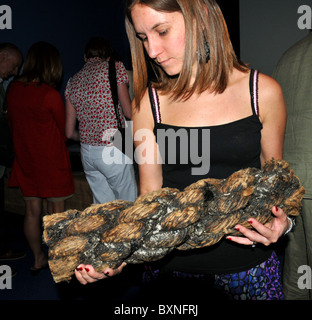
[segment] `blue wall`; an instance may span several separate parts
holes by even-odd
[[[0,31],[0,42],[13,42],[20,48],[25,56],[29,48],[33,43],[41,40],[50,42],[58,48],[62,57],[64,71],[63,90],[68,79],[82,67],[83,63],[83,54],[84,46],[90,37],[95,36],[102,36],[110,40],[114,47],[121,56],[127,68],[131,68],[130,59],[130,51],[124,25],[124,8],[125,0],[55,0],[51,1],[43,0],[1,0],[0,5],[7,5],[11,7],[12,13],[12,30],[6,29]]]

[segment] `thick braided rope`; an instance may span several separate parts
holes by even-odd
[[[247,220],[252,217],[264,224],[273,218],[271,208],[276,205],[282,208],[288,215],[297,216],[300,212],[304,189],[287,162],[273,160],[268,162],[262,170],[249,168],[235,172],[228,178],[223,180],[213,179],[207,179],[201,180],[191,185],[182,191],[175,189],[165,188],[139,197],[134,203],[120,200],[98,205],[93,205],[83,211],[72,210],[44,217],[44,239],[49,248],[49,265],[55,282],[67,281],[71,279],[75,269],[80,264],[92,264],[97,271],[102,271],[107,267],[117,268],[124,260],[128,263],[141,263],[159,260],[175,249],[180,250],[188,250],[212,245],[220,241],[223,236],[238,234],[233,227],[238,223],[250,228]]]

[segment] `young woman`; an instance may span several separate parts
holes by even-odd
[[[285,104],[280,86],[272,78],[253,70],[238,61],[235,55],[221,10],[214,0],[127,0],[127,30],[132,50],[135,99],[133,104],[134,140],[138,131],[144,129],[148,136],[147,140],[135,141],[137,149],[144,143],[145,151],[138,153],[140,180],[140,193],[144,194],[165,187],[177,187],[182,189],[193,182],[207,177],[218,178],[225,178],[237,170],[248,167],[261,167],[267,159],[281,159],[286,118]],[[250,230],[240,225],[235,226],[241,233],[241,237],[230,237],[213,246],[199,250],[173,254],[158,265],[161,271],[182,276],[203,275],[207,279],[213,279],[214,284],[234,299],[281,299],[283,295],[278,267],[279,263],[271,244],[276,243],[289,227],[290,223],[282,209],[273,206],[272,213],[275,217],[272,223],[263,225],[251,217],[249,221],[254,229]],[[166,157],[166,153],[173,149],[171,145],[160,146],[157,137],[158,130],[172,130],[176,132],[182,129],[189,133],[191,129],[196,129],[200,138],[204,131],[210,129],[210,170],[203,175],[194,175],[192,169],[196,166],[189,153],[188,162],[171,164]],[[92,282],[100,278],[106,278],[105,274],[113,275],[121,271],[125,264],[116,270],[104,270],[104,274],[96,273],[91,266],[79,266],[76,276],[83,283]],[[162,154],[163,163],[159,165],[157,149],[165,150]],[[149,87],[150,70],[154,70],[153,81]],[[203,149],[202,140],[198,138],[197,142],[199,150]],[[241,280],[237,287],[235,280],[239,278]],[[190,151],[190,141],[181,141],[188,144]],[[255,290],[256,286],[262,290]]]
[[[48,213],[63,212],[65,208],[65,200],[74,194],[74,185],[69,155],[65,142],[65,108],[63,100],[60,94],[56,89],[61,81],[62,73],[62,64],[59,52],[53,45],[45,42],[39,42],[32,45],[27,54],[23,72],[20,78],[11,84],[8,93],[8,116],[12,131],[14,146],[15,158],[8,186],[20,188],[24,197],[26,205],[26,213],[24,223],[24,230],[26,238],[34,255],[35,261],[31,270],[34,275],[47,265],[47,258],[42,249],[42,234],[41,227],[42,203],[43,199],[47,199],[48,207]]]

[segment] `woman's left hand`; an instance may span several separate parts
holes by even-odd
[[[120,274],[125,266],[127,265],[124,261],[119,267],[115,269],[107,268],[102,272],[98,272],[90,265],[86,265],[80,264],[75,270],[75,275],[77,279],[81,284],[86,285],[86,284],[96,282],[100,280],[104,279]]]
[[[255,243],[260,243],[266,246],[268,246],[273,243],[276,243],[281,236],[285,233],[288,228],[288,221],[287,216],[281,208],[275,206],[272,208],[272,212],[275,217],[272,221],[264,225],[260,223],[255,219],[251,218],[247,220],[252,226],[255,230],[251,230],[238,224],[234,227],[237,231],[241,232],[244,237],[232,236],[228,236],[227,239],[240,244],[248,245],[252,245]]]

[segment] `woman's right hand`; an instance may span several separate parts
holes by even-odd
[[[96,282],[96,281],[114,276],[120,274],[125,266],[128,265],[124,262],[116,269],[107,268],[102,272],[98,272],[90,265],[84,265],[82,264],[77,267],[75,271],[75,275],[77,279],[80,283],[84,285],[90,283]]]

